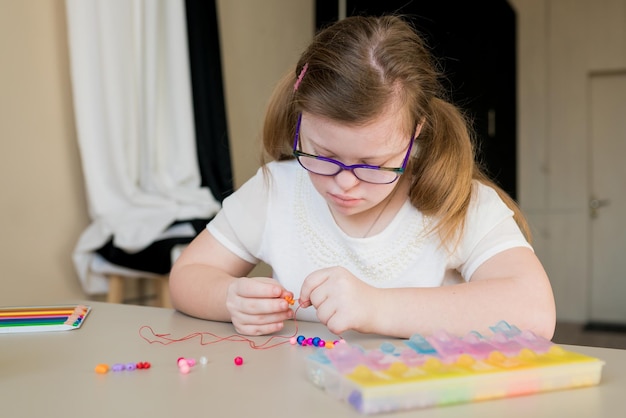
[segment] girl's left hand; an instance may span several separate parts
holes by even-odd
[[[330,267],[313,272],[304,280],[301,290],[299,299],[302,309],[313,305],[317,310],[317,318],[332,332],[337,335],[348,330],[353,330],[361,332],[372,332],[373,319],[376,315],[374,308],[376,304],[377,289],[363,282],[346,269],[342,267]]]

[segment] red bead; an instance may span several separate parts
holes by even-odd
[[[243,360],[242,357],[238,356],[236,357],[235,357],[234,361],[235,365],[239,366],[243,364]]]
[[[145,369],[149,369],[151,366],[152,365],[148,362],[144,362],[143,364],[143,368]]]

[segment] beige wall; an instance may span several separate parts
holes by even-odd
[[[0,216],[0,305],[52,303],[85,297],[80,287],[71,259],[71,253],[81,233],[89,222],[73,118],[64,0],[0,0]],[[238,186],[258,168],[258,137],[266,101],[273,86],[313,34],[313,0],[269,0],[261,2],[253,0],[219,0],[218,7],[221,29],[223,33],[223,63],[235,180]]]
[[[220,23],[226,102],[229,124],[234,176],[237,187],[254,174],[259,165],[260,145],[260,136],[265,108],[273,88],[279,79],[296,61],[303,49],[309,42],[314,32],[314,0],[265,0],[261,2],[252,0],[217,0]]]
[[[62,0],[32,1],[0,0],[0,123],[0,234],[0,263],[2,275],[0,279],[0,304],[51,303],[61,299],[83,297],[71,260],[71,253],[79,235],[88,222],[78,151],[74,131],[64,10]]]

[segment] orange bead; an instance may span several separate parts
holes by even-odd
[[[284,298],[290,305],[294,305],[295,301],[292,296],[287,295],[289,296],[285,296]]]
[[[109,370],[109,366],[106,364],[98,364],[95,368],[95,372],[101,374],[106,374]]]

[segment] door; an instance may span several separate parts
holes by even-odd
[[[590,319],[592,323],[626,324],[626,228],[624,220],[626,216],[626,70],[593,74],[590,78],[590,128],[589,143],[590,173],[589,209],[590,221]]]

